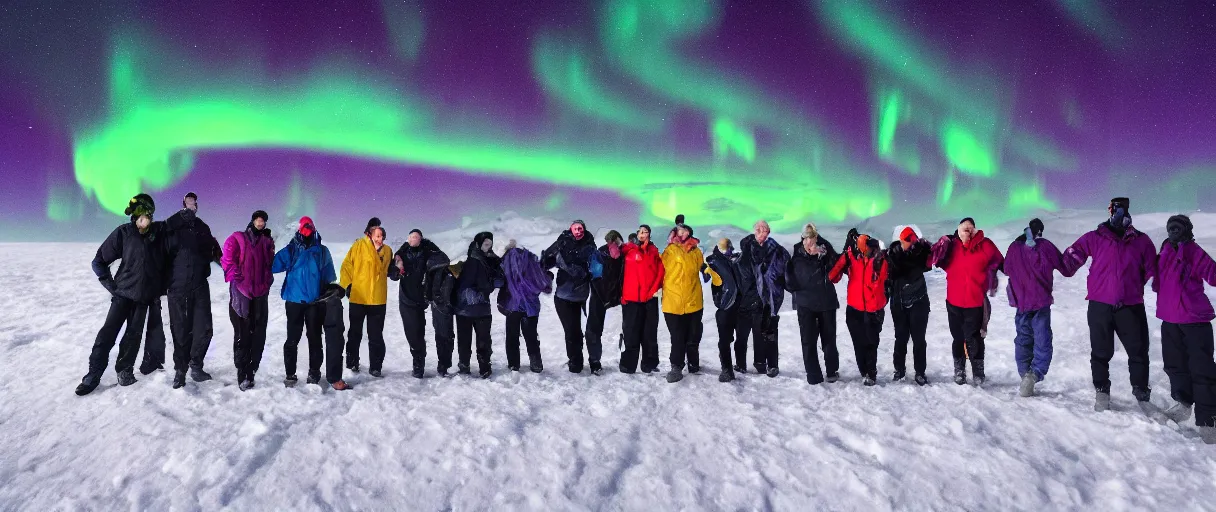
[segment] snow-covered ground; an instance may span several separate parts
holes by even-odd
[[[0,400],[0,509],[166,509],[596,510],[816,510],[1008,510],[1065,509],[1210,510],[1216,477],[1216,448],[1199,443],[1193,425],[1159,425],[1140,413],[1132,397],[1121,347],[1112,362],[1114,411],[1093,413],[1084,278],[1057,279],[1054,362],[1037,398],[1017,398],[1012,317],[1002,291],[995,300],[986,357],[990,382],[982,388],[953,385],[942,273],[930,273],[929,386],[890,382],[893,331],[888,317],[880,350],[879,387],[863,388],[843,319],[838,324],[843,381],[812,387],[805,380],[794,311],[784,311],[780,326],[781,376],[773,379],[750,373],[731,384],[719,384],[714,316],[707,313],[702,350],[705,372],[672,385],[660,375],[620,375],[613,342],[607,341],[603,377],[567,374],[560,326],[548,298],[541,316],[541,341],[547,370],[541,375],[505,371],[502,317],[494,317],[494,377],[437,379],[431,332],[425,381],[408,377],[409,355],[394,304],[389,305],[386,377],[347,376],[356,389],[346,392],[280,385],[285,318],[276,287],[272,294],[268,341],[257,388],[243,393],[235,386],[226,288],[218,271],[211,277],[215,336],[207,362],[216,380],[171,391],[171,373],[159,372],[119,389],[111,366],[96,393],[83,398],[73,395],[109,301],[88,267],[95,244],[2,244],[0,350],[4,374]],[[460,256],[476,231],[494,231],[500,248],[510,236],[539,252],[566,223],[508,216],[429,236],[448,252]],[[1045,216],[1048,237],[1064,248],[1103,218],[1099,212],[1059,212]],[[1171,403],[1160,356],[1159,329],[1149,291],[1154,402],[1163,407]],[[1216,214],[1193,215],[1201,243],[1216,250]],[[979,226],[1004,249],[1025,225]],[[1138,215],[1135,222],[1160,242],[1167,214]],[[322,232],[338,263],[354,237]],[[620,326],[619,308],[609,312],[605,340],[614,340]],[[848,226],[820,226],[825,236],[838,245]],[[950,223],[918,226],[934,238],[955,227]],[[722,231],[698,232],[707,249]],[[659,343],[665,370],[668,338],[661,326]],[[866,227],[886,239],[892,224]],[[787,246],[798,238],[793,234],[776,236]]]

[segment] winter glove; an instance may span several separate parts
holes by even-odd
[[[1027,227],[1024,231],[1024,234],[1026,238],[1025,245],[1032,248],[1036,245],[1036,242],[1032,232],[1031,228]]]
[[[706,263],[702,263],[701,267],[700,268],[700,272],[705,273],[707,272],[705,271],[709,268],[708,265]]]
[[[344,291],[344,292],[347,298],[351,296],[351,290],[353,285],[348,285]]]

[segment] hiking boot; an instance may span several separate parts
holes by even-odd
[[[701,371],[701,367],[698,365],[689,365],[688,370],[689,370],[689,374],[699,374]]]
[[[594,375],[602,375],[602,367],[601,363],[597,361],[589,363],[590,373]]]
[[[186,370],[177,370],[173,379],[172,384],[172,389],[179,389],[185,386],[186,382]]]
[[[458,367],[457,373],[460,374],[471,375],[471,370],[470,365],[466,363],[458,363],[457,367]]]
[[[820,384],[824,382],[824,377],[820,374],[807,374],[807,380],[808,384],[815,385]]]
[[[369,370],[369,375],[376,378],[382,378],[383,374],[382,375],[382,370],[379,369]]]
[[[153,365],[144,363],[140,366],[139,370],[142,375],[148,375],[156,371],[164,369],[163,364]]]
[[[839,381],[840,377],[839,372],[833,372],[828,374],[826,378],[826,383],[835,383]]]
[[[247,390],[255,387],[255,374],[252,372],[248,373],[244,382],[244,388],[241,390]]]
[[[1032,371],[1028,371],[1023,376],[1019,390],[1019,396],[1024,397],[1032,397],[1035,393],[1035,387],[1037,380],[1035,373]]]
[[[333,388],[332,389],[340,391],[351,389],[351,386],[347,384],[344,380],[339,380],[329,385]]]
[[[1163,413],[1170,419],[1179,424],[1182,423],[1191,417],[1193,404],[1184,402],[1177,402]]]
[[[306,379],[306,384],[319,384],[321,379],[321,373],[312,373],[310,372]]]
[[[718,377],[718,381],[723,383],[728,382],[735,380],[735,374],[732,368],[724,368],[720,373]]]
[[[986,382],[984,367],[984,360],[980,359],[971,359],[973,381],[975,386],[981,386]]]
[[[905,378],[906,374],[905,370],[895,370],[892,378],[892,382],[897,382],[901,381]]]
[[[449,372],[449,368],[440,367],[438,368],[437,369],[437,374],[441,377],[448,378],[453,376],[453,374]]]
[[[1151,396],[1151,388],[1147,387],[1133,387],[1133,394],[1138,402],[1146,402],[1150,400]]]
[[[576,364],[574,362],[568,361],[566,364],[570,373],[581,373],[583,369],[583,364],[580,362]]]
[[[1200,436],[1204,443],[1211,445],[1216,444],[1216,427],[1210,426],[1199,426]]]
[[[510,371],[516,372],[520,371],[520,366],[518,365],[511,365],[509,364],[507,368]]]
[[[754,367],[759,374],[766,374],[768,369],[767,364],[763,363],[754,363]]]
[[[192,366],[190,369],[190,375],[193,381],[198,382],[203,382],[211,380],[212,376],[207,372],[203,370],[201,366]]]
[[[480,371],[479,376],[483,379],[487,379],[491,377],[492,375],[492,370],[487,368]]]
[[[920,386],[926,386],[929,382],[924,374],[916,374],[914,380],[915,383]]]
[[[531,372],[536,373],[541,373],[543,370],[543,365],[540,360],[530,361],[529,369],[530,367]],[[592,373],[596,372],[592,369]]]
[[[419,367],[415,367],[412,371],[412,377],[418,379],[424,379],[424,372],[423,368]]]
[[[774,378],[778,376],[780,372],[778,367],[774,366],[773,367],[769,367],[767,370],[767,376],[771,378]]]
[[[683,374],[682,369],[678,368],[673,368],[666,374],[666,379],[668,383],[674,383],[678,382],[683,379]]]
[[[1104,412],[1110,409],[1111,397],[1109,391],[1097,391],[1095,397],[1094,410],[1097,412]]]
[[[76,395],[81,396],[87,395],[96,389],[100,382],[100,375],[89,373],[82,378],[81,384],[79,384],[75,390]]]
[[[741,364],[737,364],[733,366],[733,372],[738,373],[747,373],[746,366]]]
[[[129,386],[136,383],[137,381],[135,378],[132,370],[128,369],[129,370],[124,370],[118,373],[118,382],[120,386]]]
[[[294,387],[298,383],[298,379],[296,375],[289,375],[284,380],[284,385],[287,387]]]
[[[954,382],[959,385],[962,385],[966,383],[966,360],[959,358],[954,360]]]

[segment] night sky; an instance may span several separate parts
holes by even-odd
[[[669,220],[682,212],[693,226],[746,226],[764,216],[779,230],[793,231],[804,222],[846,222],[889,213],[915,223],[970,215],[987,224],[1063,208],[1103,209],[1111,195],[1130,195],[1134,211],[1186,211],[1216,207],[1216,3],[1060,0],[1016,2],[655,1],[350,1],[334,2],[28,2],[0,7],[0,239],[98,240],[119,221],[128,198],[141,191],[152,193],[166,218],[187,190],[200,195],[201,214],[219,232],[241,228],[255,209],[270,211],[274,227],[307,213],[323,232],[358,232],[373,214],[391,230],[456,228],[464,217],[483,218],[505,212],[587,220],[593,229]]]

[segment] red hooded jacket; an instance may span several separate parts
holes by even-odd
[[[885,257],[881,251],[874,257],[857,257],[852,250],[846,249],[829,273],[829,279],[834,283],[838,283],[845,274],[850,278],[847,287],[847,302],[848,306],[863,312],[874,313],[883,309],[887,303],[885,286],[888,275],[888,264],[884,261]]]
[[[947,276],[947,303],[960,308],[976,308],[984,306],[984,294],[997,288],[996,270],[1002,266],[1004,258],[997,246],[980,230],[965,244],[958,237],[943,237],[934,247],[933,251],[937,266],[945,271]]]
[[[624,258],[624,273],[621,300],[622,304],[633,302],[645,303],[654,297],[662,285],[664,277],[664,268],[659,251],[653,243],[649,242],[644,245],[629,243],[621,247],[621,251]]]

